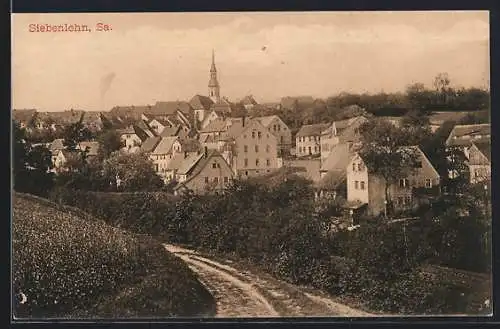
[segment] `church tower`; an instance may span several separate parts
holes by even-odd
[[[212,52],[212,62],[210,72],[210,79],[208,85],[209,93],[209,97],[211,98],[213,102],[218,103],[220,102],[220,87],[217,78],[217,72],[215,64],[214,53],[213,49]]]

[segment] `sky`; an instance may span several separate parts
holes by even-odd
[[[36,108],[42,111],[60,111],[72,108],[104,112],[117,105],[145,105],[167,100],[188,100],[196,94],[207,95],[211,55],[214,48],[221,95],[235,101],[252,94],[258,102],[279,101],[280,97],[307,95],[324,98],[342,92],[371,93],[404,91],[408,84],[420,82],[431,88],[433,79],[440,72],[448,72],[453,87],[489,87],[489,13],[485,11],[450,11],[446,12],[319,12],[171,13],[122,13],[12,14],[12,108]],[[65,24],[87,24],[93,32],[47,32],[43,33],[29,32],[30,24]],[[99,23],[109,24],[112,30],[99,32],[95,27]]]

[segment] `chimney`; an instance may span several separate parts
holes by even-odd
[[[204,148],[204,157],[207,158],[208,152],[208,148],[206,145]]]

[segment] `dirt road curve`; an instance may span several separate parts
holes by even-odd
[[[246,271],[240,271],[228,265],[229,261],[224,264],[202,256],[191,250],[171,245],[165,244],[165,248],[185,261],[194,272],[198,273],[200,279],[212,293],[217,301],[217,317],[277,317],[284,316],[288,317],[319,316],[362,317],[372,315],[336,302],[324,294],[317,292],[308,291],[282,281],[277,280],[266,274],[257,274]]]

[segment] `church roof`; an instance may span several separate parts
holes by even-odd
[[[214,103],[209,97],[200,95],[196,95],[194,96],[193,96],[189,103],[190,103],[191,107],[196,110],[209,110],[213,103]]]

